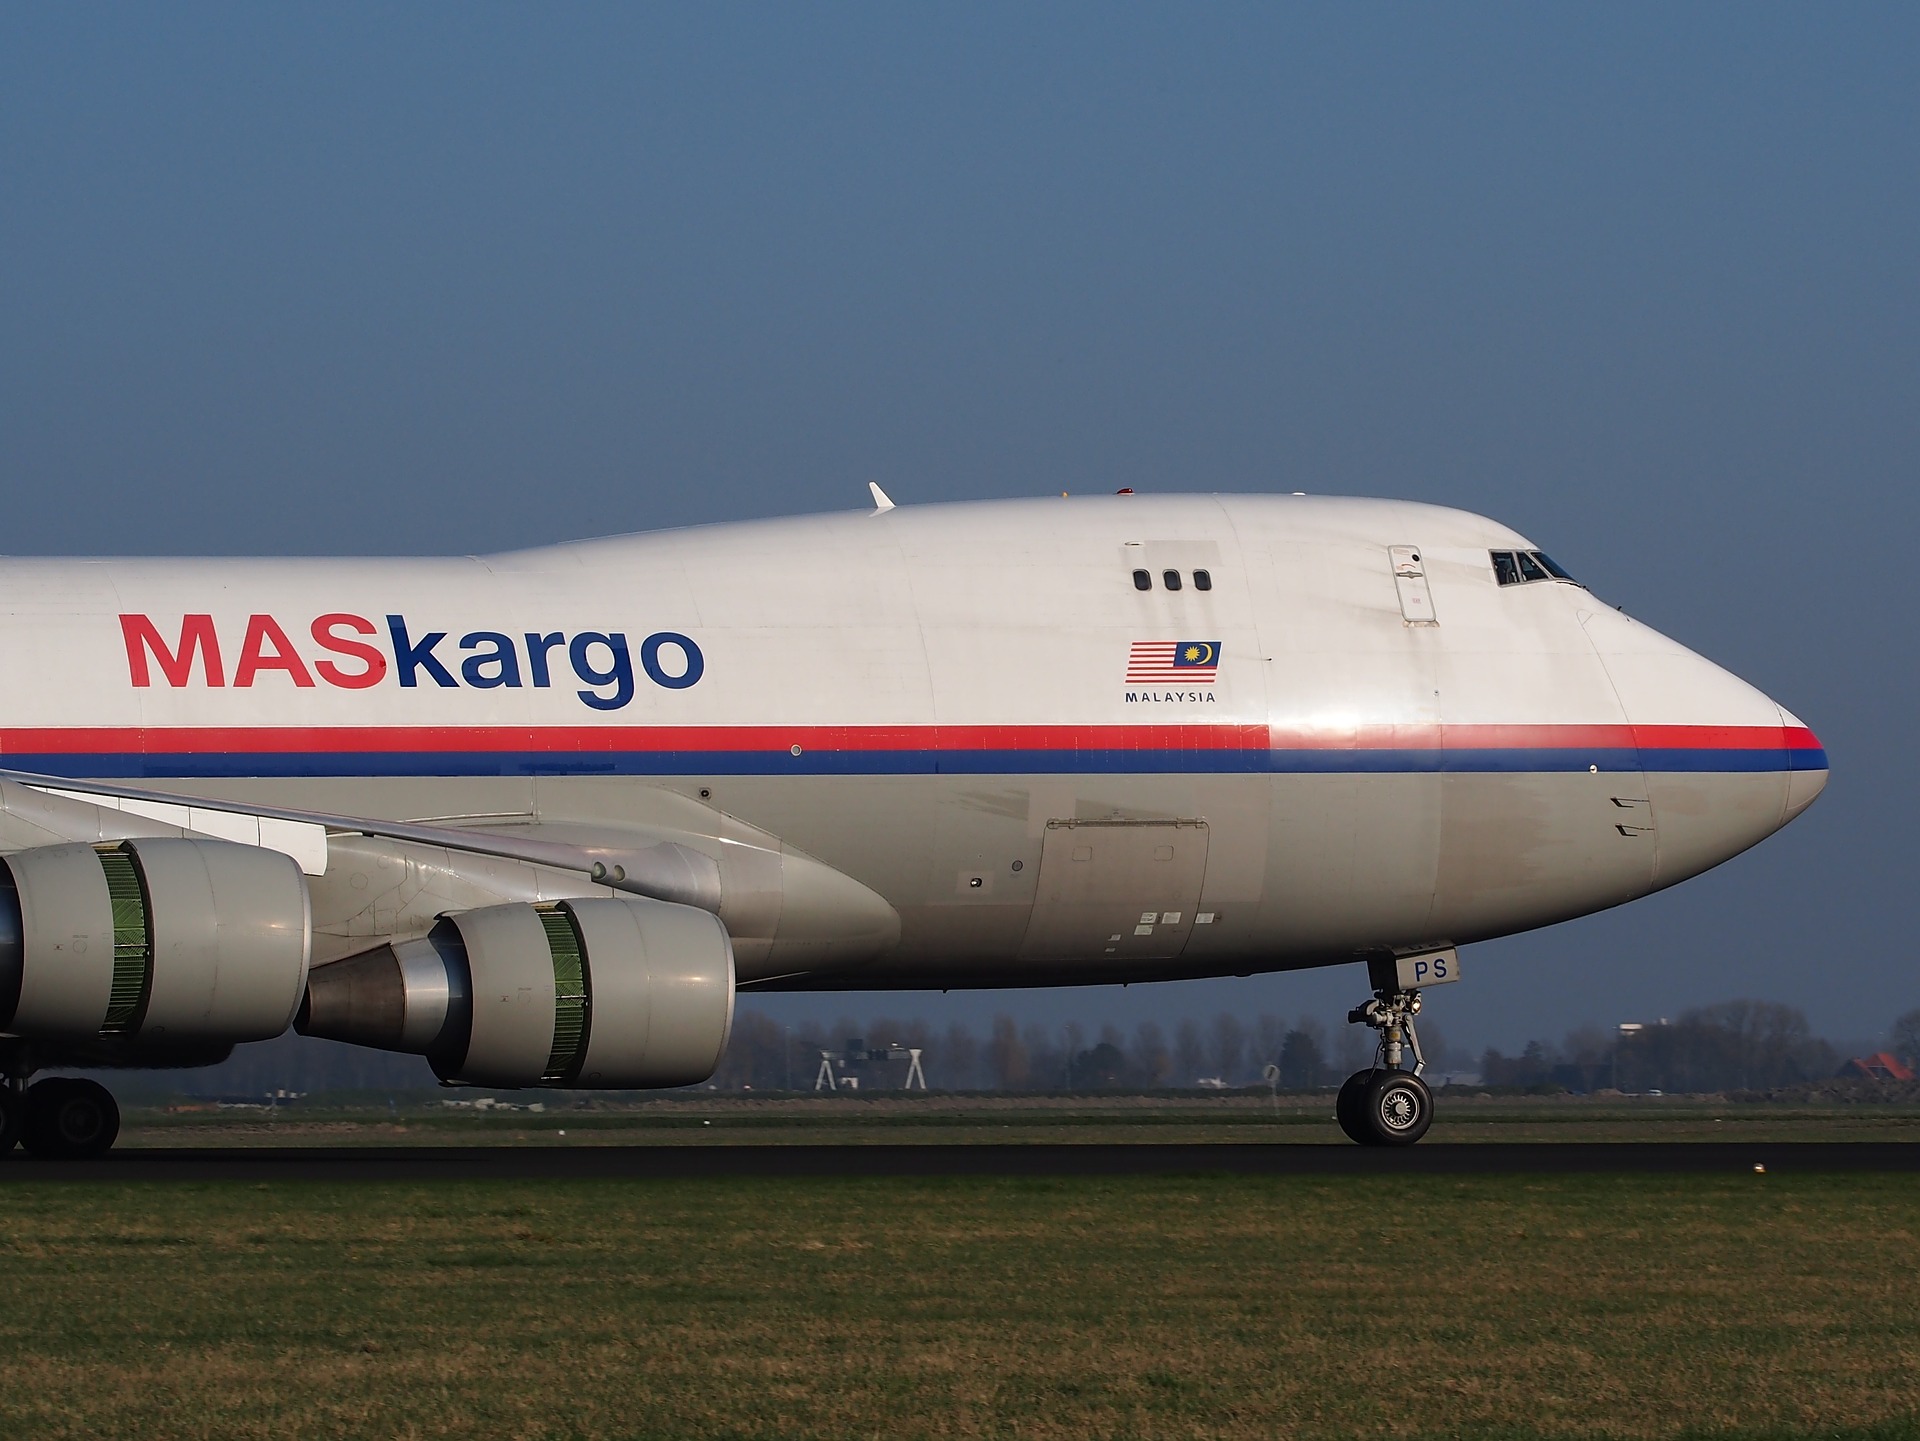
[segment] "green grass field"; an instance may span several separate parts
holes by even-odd
[[[23,1437],[819,1437],[1904,1436],[1920,1434],[1920,1190],[1909,1176],[1736,1174],[1725,1177],[1015,1179],[573,1182],[401,1185],[106,1184],[29,1180],[7,1184],[0,1240],[0,1436]]]

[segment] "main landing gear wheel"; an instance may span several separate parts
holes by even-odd
[[[103,1155],[115,1141],[121,1121],[117,1104],[108,1089],[87,1079],[55,1077],[37,1082],[27,1090],[22,1140],[31,1154],[50,1159],[83,1159]]]
[[[4,1077],[0,1077],[0,1155],[12,1150],[19,1140],[23,1122],[24,1105],[20,1094]]]

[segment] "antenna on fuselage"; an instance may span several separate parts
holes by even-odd
[[[895,508],[895,504],[877,482],[869,481],[869,487],[875,506],[875,513],[882,513]]]

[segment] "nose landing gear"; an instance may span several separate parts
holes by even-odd
[[[1376,986],[1374,998],[1349,1012],[1349,1024],[1365,1024],[1379,1033],[1374,1065],[1349,1077],[1337,1094],[1336,1116],[1343,1132],[1358,1144],[1374,1146],[1410,1146],[1422,1138],[1434,1117],[1431,1092],[1419,1075],[1425,1064],[1412,1018],[1422,1008],[1419,990],[1400,988],[1391,963],[1385,968],[1369,967]],[[1401,1069],[1408,1051],[1413,1059],[1412,1069]]]
[[[1409,1071],[1376,1069],[1355,1073],[1342,1087],[1336,1102],[1336,1113],[1342,1129],[1349,1138],[1364,1146],[1409,1146],[1420,1140],[1432,1122],[1433,1106],[1430,1090],[1419,1076]]]

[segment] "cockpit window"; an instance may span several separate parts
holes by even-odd
[[[1490,557],[1497,585],[1507,586],[1553,579],[1579,584],[1570,574],[1540,551],[1503,551],[1490,551]]]

